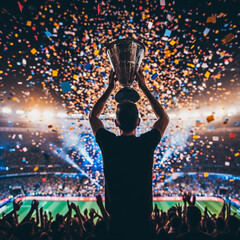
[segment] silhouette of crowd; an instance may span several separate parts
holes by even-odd
[[[112,237],[111,218],[105,208],[101,196],[97,195],[96,200],[100,211],[93,209],[81,211],[75,203],[67,201],[68,209],[65,215],[58,214],[53,218],[51,211],[46,212],[39,205],[38,201],[33,200],[29,211],[20,223],[18,220],[18,212],[22,204],[21,200],[13,202],[13,210],[9,213],[3,216],[0,222],[0,239],[3,240],[56,240],[109,240],[116,239]],[[188,193],[183,196],[183,207],[178,204],[171,207],[165,212],[159,209],[156,204],[152,212],[151,223],[151,239],[155,240],[159,240],[210,239],[218,240],[231,239],[240,239],[240,220],[235,216],[231,214],[231,204],[224,203],[219,214],[212,214],[206,206],[203,214],[197,206],[195,206],[196,200],[195,196]],[[135,220],[130,211],[129,216],[133,225]],[[141,228],[135,231],[137,237],[141,230]],[[130,239],[127,232],[123,239]],[[124,229],[132,226],[123,226]],[[32,217],[34,212],[36,217]],[[142,239],[138,237],[134,239]]]

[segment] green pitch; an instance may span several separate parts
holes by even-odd
[[[54,218],[55,220],[55,216],[58,212],[59,213],[63,215],[68,211],[67,202],[63,201],[39,201],[39,207],[43,207],[44,211],[48,212],[51,211]],[[222,203],[220,202],[208,201],[198,201],[196,204],[197,208],[198,206],[202,212],[202,214],[206,205],[212,214],[216,214],[218,215],[222,207]],[[81,211],[83,212],[86,208],[89,210],[93,207],[96,211],[100,212],[96,202],[88,201],[83,201],[81,202],[73,202],[75,203],[79,206]],[[154,204],[156,203],[159,209],[162,209],[163,211],[167,211],[170,207],[176,205],[174,204],[180,203],[182,206],[182,202],[178,201],[162,201],[160,202],[154,202]],[[31,205],[31,201],[24,201],[22,206],[18,213],[19,215],[19,221],[21,221],[26,215],[30,209]],[[2,216],[2,212],[6,214],[12,210],[12,203],[10,203],[0,208],[0,216]],[[237,217],[240,218],[240,211],[236,208],[232,206],[231,208],[232,212],[232,214],[236,212],[237,213]],[[33,217],[36,216],[34,212]]]

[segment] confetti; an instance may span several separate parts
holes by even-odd
[[[234,38],[234,34],[233,33],[229,33],[229,34],[225,36],[222,40],[223,43],[226,44],[233,40]]]
[[[37,53],[37,51],[34,47],[31,51],[31,52],[33,55]]]
[[[62,87],[62,92],[66,93],[67,92],[71,91],[71,89],[72,91],[71,86],[69,81],[65,81],[65,82],[60,83],[61,89]]]
[[[208,123],[214,121],[214,115],[210,115],[209,116],[208,115],[206,119]]]

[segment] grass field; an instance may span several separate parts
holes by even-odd
[[[43,207],[44,211],[51,211],[53,215],[54,219],[57,213],[59,213],[64,215],[67,211],[68,210],[67,203],[63,201],[39,201],[39,206]],[[196,204],[201,210],[203,212],[206,205],[210,211],[214,214],[218,214],[220,211],[222,207],[222,203],[221,202],[209,201],[198,201]],[[92,208],[96,209],[95,210],[100,212],[96,203],[97,202],[91,201],[77,201],[79,202],[74,202],[81,208],[79,209],[83,212],[86,208],[89,210]],[[174,204],[180,203],[182,206],[182,202],[178,201],[157,201],[159,202],[154,202],[154,204],[156,203],[160,209],[164,210],[162,211],[167,211],[170,207],[176,205]],[[31,201],[24,201],[22,206],[18,213],[19,213],[19,221],[20,221],[25,217],[29,210],[31,206]],[[12,203],[8,203],[8,204],[0,208],[0,215],[1,217],[3,212],[6,214],[12,210]],[[233,214],[235,212],[237,213],[237,217],[240,218],[240,211],[236,208],[232,206],[231,209]],[[36,214],[34,213],[33,217]]]

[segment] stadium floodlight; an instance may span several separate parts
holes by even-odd
[[[39,110],[32,110],[28,115],[31,120],[40,120],[41,116],[41,114]]]
[[[43,120],[48,121],[53,119],[54,117],[54,112],[49,110],[45,110],[42,115],[43,116]]]
[[[59,112],[58,114],[57,112],[57,117],[60,118],[66,118],[67,116],[67,114],[63,112]]]
[[[22,110],[16,110],[16,114],[21,115],[25,114],[24,113],[24,111]]]
[[[7,107],[3,107],[2,109],[2,113],[11,113],[13,111],[11,109]]]
[[[176,118],[178,116],[174,113],[170,113],[168,114],[169,118]]]

